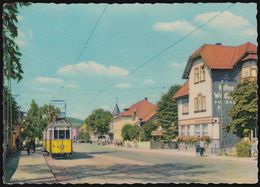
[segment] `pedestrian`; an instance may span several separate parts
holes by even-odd
[[[204,140],[200,140],[200,156],[203,156],[204,150],[205,152],[204,144],[205,144]]]
[[[15,141],[16,147],[17,154],[20,150],[20,140],[18,136],[17,136]]]
[[[30,150],[31,146],[29,140],[26,140],[26,144],[27,154],[30,155]]]
[[[30,145],[31,148],[33,153],[35,153],[35,142],[34,138],[31,138]]]

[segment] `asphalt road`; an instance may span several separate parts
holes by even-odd
[[[74,144],[74,154],[72,159],[55,158],[55,159],[48,157],[47,161],[58,182],[63,183],[120,183],[118,184],[127,183],[257,183],[257,163],[214,159],[209,159],[198,157],[193,157],[177,155],[168,155],[159,153],[135,152],[131,151],[114,149],[113,147],[100,146],[93,144],[88,144],[83,143],[79,144]]]

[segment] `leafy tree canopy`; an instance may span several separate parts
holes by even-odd
[[[4,67],[3,65],[4,73],[5,77],[13,79],[19,81],[22,79],[23,69],[22,71],[22,66],[20,62],[21,53],[19,48],[15,41],[15,39],[18,35],[18,30],[16,25],[18,21],[17,16],[19,12],[18,9],[20,7],[29,5],[31,3],[7,3],[3,5],[3,16],[2,14],[3,22],[3,59]]]
[[[226,130],[235,134],[240,138],[249,136],[251,130],[255,130],[257,123],[257,84],[254,82],[245,81],[245,82],[240,83],[237,87],[230,95],[235,103],[234,105],[229,112],[229,116],[233,119],[232,120],[226,127]]]
[[[153,131],[157,129],[158,129],[159,125],[154,121],[150,121],[146,123],[142,126],[143,132],[143,140],[146,141],[150,140],[152,138],[151,133]]]
[[[182,86],[178,85],[173,85],[168,91],[168,92],[161,96],[161,98],[157,105],[158,106],[157,109],[156,119],[158,120],[158,125],[162,127],[163,135],[163,139],[168,140],[172,139],[176,137],[178,133],[178,111],[177,102],[176,100],[172,100],[173,97],[180,88]]]
[[[112,119],[112,115],[111,112],[107,111],[104,110],[100,108],[95,110],[86,118],[85,123],[89,125],[89,127],[94,131],[92,132],[96,135],[102,136],[108,133],[110,125]]]
[[[128,140],[130,141],[139,139],[139,138],[141,134],[142,129],[139,126],[130,124],[125,124],[121,130],[121,135],[123,139],[124,140]]]
[[[52,122],[53,118],[57,118],[60,114],[60,109],[54,106],[55,105],[48,104],[46,104],[40,108],[41,110],[41,112],[44,118],[47,118],[47,122],[50,123]]]

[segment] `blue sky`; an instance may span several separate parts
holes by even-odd
[[[232,7],[212,21],[164,53],[133,73],[131,71],[203,23],[232,4],[229,3],[195,4],[112,4],[108,6],[91,39],[79,60],[76,60],[106,4],[47,4],[35,3],[30,6],[21,8],[18,19],[19,36],[16,41],[21,48],[22,56],[21,61],[24,71],[24,79],[18,84],[12,81],[12,89],[14,94],[19,94],[17,100],[23,110],[27,111],[31,100],[35,99],[39,106],[48,103],[52,99],[65,99],[68,105],[67,116],[85,119],[93,109],[101,107],[107,110],[113,110],[117,96],[120,110],[146,97],[155,104],[171,85],[178,84],[183,84],[182,74],[188,58],[191,53],[205,43],[212,44],[220,42],[224,45],[239,45],[248,41],[256,44],[257,31],[256,4],[237,3]],[[99,90],[110,85],[112,85],[98,95]],[[65,86],[61,92],[61,86]]]

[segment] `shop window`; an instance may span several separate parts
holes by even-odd
[[[187,135],[190,136],[190,125],[188,125],[187,128]]]
[[[181,135],[184,136],[185,134],[185,126],[181,126]]]
[[[195,125],[195,136],[200,136],[200,125]]]
[[[208,125],[204,125],[202,126],[203,128],[203,136],[207,136],[208,134]]]

